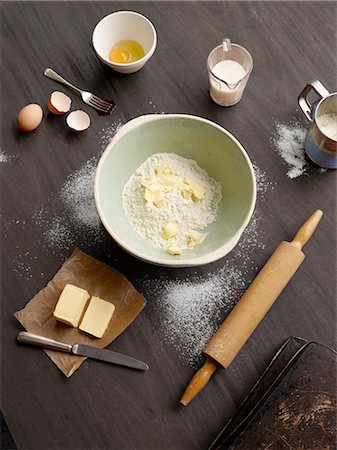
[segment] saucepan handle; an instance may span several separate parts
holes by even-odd
[[[325,88],[321,82],[316,80],[306,85],[298,97],[298,103],[300,107],[307,119],[311,122],[312,120],[312,105],[308,99],[308,95],[312,89],[322,98],[326,97],[326,96],[330,95],[329,91]]]
[[[53,350],[63,351],[64,352],[71,353],[72,345],[50,339],[42,336],[27,332],[22,331],[18,333],[17,338],[18,341],[25,344],[29,344]]]

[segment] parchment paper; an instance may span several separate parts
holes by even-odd
[[[78,249],[75,249],[71,257],[67,260],[49,283],[27,303],[24,309],[17,311],[14,315],[27,331],[70,344],[80,343],[102,348],[106,347],[122,333],[135,319],[147,302],[144,298],[123,275],[109,266],[87,255]],[[90,294],[101,298],[114,304],[116,308],[107,330],[101,339],[95,338],[79,330],[56,321],[52,314],[62,291],[66,283],[71,283],[87,290]],[[77,356],[72,356],[65,353],[49,350],[44,350],[60,370],[68,377],[75,372],[86,358]]]

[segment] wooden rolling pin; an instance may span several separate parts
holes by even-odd
[[[204,352],[206,359],[204,364],[191,380],[179,402],[185,406],[202,390],[218,367],[227,368],[239,352],[266,314],[270,308],[297,270],[306,256],[301,250],[313,234],[324,213],[318,209],[302,226],[291,243],[283,241],[276,249],[245,293],[209,342]]]

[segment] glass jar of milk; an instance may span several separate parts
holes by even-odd
[[[227,38],[223,40],[222,44],[213,49],[209,55],[207,60],[207,64],[210,87],[210,96],[214,102],[222,106],[231,106],[236,104],[240,101],[249,77],[253,67],[253,62],[252,57],[248,51],[243,47],[233,43]]]

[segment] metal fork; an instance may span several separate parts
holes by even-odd
[[[84,91],[75,86],[66,80],[52,69],[47,67],[44,72],[45,76],[51,79],[61,83],[71,88],[80,94],[82,98],[83,102],[94,108],[103,114],[110,114],[116,105],[114,102],[111,103],[107,101],[103,100],[90,92]]]

